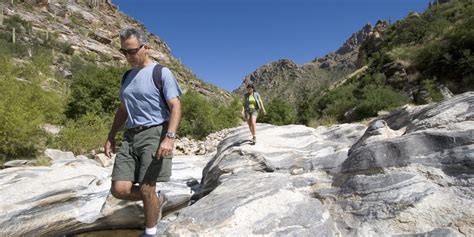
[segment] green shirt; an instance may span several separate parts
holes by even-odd
[[[249,108],[251,109],[255,109],[257,104],[257,102],[254,96],[252,95],[250,96],[249,97]]]

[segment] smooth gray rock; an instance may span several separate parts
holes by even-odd
[[[83,159],[72,158],[66,159],[54,160],[51,167],[24,167],[4,169],[0,171],[0,228],[0,236],[57,236],[67,234],[74,234],[97,230],[121,228],[142,228],[144,221],[142,203],[124,201],[116,199],[110,195],[111,176],[111,166],[104,168],[91,159]],[[173,174],[169,183],[157,183],[157,189],[162,190],[168,197],[170,201],[164,208],[164,213],[185,207],[191,198],[191,191],[185,182],[190,178],[199,179],[203,167],[207,161],[205,157],[174,157],[173,162]]]
[[[5,162],[3,165],[4,168],[21,167],[26,166],[30,166],[34,165],[34,162],[31,160],[10,160],[12,161]]]
[[[299,125],[275,126],[264,124],[257,124],[257,144],[251,145],[248,126],[234,128],[219,144],[215,153],[205,158],[191,156],[174,159],[173,180],[160,186],[174,201],[166,208],[167,214],[159,224],[159,233],[171,236],[474,236],[474,122],[472,114],[474,103],[474,93],[468,92],[437,104],[412,108],[398,120],[390,114],[391,122],[376,119],[367,126],[360,124],[343,124],[313,129]],[[0,235],[23,234],[54,235],[115,227],[138,227],[143,223],[141,204],[119,201],[108,195],[110,168],[99,167],[94,160],[68,159],[53,160],[53,167],[13,168],[0,171],[0,199],[5,200],[0,205]],[[185,206],[190,198],[193,205]]]
[[[389,236],[393,235],[422,236],[474,236],[474,165],[474,125],[471,117],[474,93],[466,93],[438,104],[412,108],[398,120],[388,115],[391,121],[375,120],[367,126],[356,124],[345,124],[314,129],[292,125],[279,127],[263,124],[257,125],[257,144],[253,147],[248,140],[249,132],[246,126],[236,129],[219,144],[216,154],[204,169],[201,190],[197,195],[195,204],[181,211],[171,220],[160,225],[160,233],[172,236],[242,235],[295,236]],[[390,124],[396,124],[397,130],[391,129]]]
[[[73,153],[71,152],[63,151],[55,149],[47,149],[44,151],[44,155],[54,161],[54,160],[69,159],[75,159],[75,157]]]

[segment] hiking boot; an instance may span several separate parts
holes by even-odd
[[[160,191],[158,191],[157,195],[158,199],[158,203],[159,209],[158,217],[157,221],[160,221],[162,218],[163,207],[167,204],[168,201],[166,195]]]
[[[252,144],[256,144],[256,136],[253,136],[252,139]]]

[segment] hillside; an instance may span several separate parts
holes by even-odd
[[[144,25],[124,14],[109,1],[83,0],[66,1],[52,0],[14,0],[0,2],[0,88],[2,92],[0,100],[0,163],[17,158],[41,158],[42,151],[47,147],[73,151],[76,154],[93,154],[100,150],[106,137],[119,102],[118,95],[122,75],[128,67],[124,57],[119,53],[120,44],[119,31],[128,26],[140,27],[148,36],[151,58],[172,70],[185,94],[181,97],[184,114],[178,135],[201,139],[212,132],[237,125],[236,105],[230,93],[198,79],[189,69],[173,56],[170,48],[157,36],[147,31]]]
[[[365,66],[365,70],[361,73],[354,75],[349,79],[336,88],[323,95],[321,99],[317,101],[314,108],[321,116],[331,116],[340,121],[348,122],[374,116],[381,110],[388,110],[407,103],[423,104],[440,101],[453,95],[474,90],[474,57],[472,53],[474,49],[474,5],[472,1],[458,0],[456,1],[445,1],[432,5],[423,13],[412,12],[404,19],[396,22],[379,34],[370,36],[361,46],[357,62],[359,67]]]
[[[474,49],[474,34],[472,26],[474,22],[474,9],[472,1],[466,0],[438,1],[429,4],[428,9],[423,13],[410,12],[407,17],[392,24],[382,20],[378,21],[374,27],[367,25],[353,35],[335,52],[302,65],[298,65],[289,60],[284,59],[264,65],[245,77],[242,84],[235,92],[243,93],[245,83],[253,83],[264,96],[270,108],[269,115],[262,117],[261,121],[276,124],[300,123],[312,126],[329,123],[342,122],[349,122],[375,116],[379,111],[392,109],[406,103],[422,104],[439,101],[457,94],[474,89],[474,57],[472,53]]]
[[[3,22],[0,27],[1,39],[11,42],[14,27],[15,31],[16,44],[22,45],[15,55],[18,59],[27,60],[35,55],[34,48],[40,46],[49,46],[54,54],[53,61],[54,69],[66,78],[71,76],[71,65],[72,57],[77,56],[96,65],[107,65],[111,66],[126,65],[125,57],[119,53],[120,43],[118,34],[125,26],[134,26],[142,29],[146,32],[151,46],[150,55],[152,59],[170,68],[185,90],[190,89],[195,90],[204,95],[223,99],[229,97],[228,93],[214,86],[200,80],[184,65],[172,55],[171,50],[159,37],[147,31],[144,25],[121,12],[118,8],[109,1],[85,0],[66,1],[53,0],[49,1],[24,0],[20,1],[8,1],[2,4]]]
[[[355,70],[358,57],[359,48],[365,40],[375,30],[369,23],[359,31],[351,35],[339,49],[324,56],[313,60],[305,64],[299,65],[288,59],[283,59],[269,63],[258,68],[253,72],[245,77],[240,87],[233,92],[242,93],[245,89],[245,84],[250,83],[254,84],[268,101],[277,96],[282,95],[291,101],[297,100],[300,92],[305,90],[316,91],[327,88],[333,83],[342,79],[347,75]],[[378,23],[376,27],[378,30]]]

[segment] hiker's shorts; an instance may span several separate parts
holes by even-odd
[[[249,109],[245,111],[245,115],[247,119],[251,117],[249,116],[256,117],[258,116],[258,110],[256,109]]]
[[[132,129],[127,130],[124,135],[124,140],[116,157],[112,174],[112,181],[131,181],[135,183],[148,182],[164,182],[169,181],[172,170],[172,156],[163,157],[158,160],[155,157],[156,152],[167,131],[167,126],[159,125],[140,131],[135,131]]]

